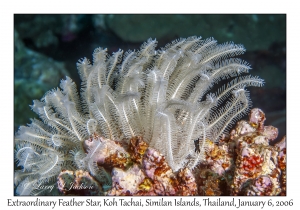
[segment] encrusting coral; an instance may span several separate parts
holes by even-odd
[[[60,191],[66,195],[168,195],[179,195],[183,196],[192,195],[220,196],[221,195],[266,195],[270,196],[279,195],[285,195],[286,187],[286,169],[285,138],[281,141],[273,146],[268,143],[275,139],[278,133],[277,129],[271,126],[264,126],[265,115],[260,109],[252,109],[249,121],[240,121],[227,137],[223,138],[218,145],[214,144],[210,141],[210,145],[205,153],[205,160],[200,163],[193,171],[185,167],[176,172],[173,171],[166,161],[164,156],[144,142],[142,137],[134,137],[130,139],[130,144],[123,147],[119,145],[112,151],[106,149],[118,143],[108,139],[102,140],[102,147],[98,149],[95,155],[96,160],[102,159],[97,162],[98,167],[102,167],[111,172],[111,188],[104,192],[100,183],[90,176],[87,171],[62,171],[58,177],[58,186]],[[89,141],[98,141],[97,136]],[[127,157],[125,162],[123,157]],[[87,190],[88,186],[92,189]],[[263,116],[262,118],[256,116]]]
[[[203,161],[198,167],[200,184],[200,195],[266,195],[270,196],[279,195],[285,195],[286,187],[286,152],[285,137],[278,143],[272,146],[270,142],[277,138],[278,132],[277,128],[270,126],[264,126],[265,116],[262,110],[255,108],[250,111],[249,121],[239,121],[228,137],[221,139],[218,145],[210,143],[211,147],[206,151],[206,161]]]
[[[187,168],[181,169],[175,174],[166,161],[164,156],[154,149],[148,146],[141,137],[134,137],[130,139],[130,144],[128,148],[128,152],[115,141],[107,139],[100,140],[102,144],[101,148],[97,149],[97,153],[94,155],[95,160],[102,160],[100,161],[95,161],[98,167],[102,167],[111,171],[111,188],[104,194],[109,195],[197,195],[197,186],[193,173]],[[61,172],[58,177],[58,187],[61,192],[66,195],[103,195],[104,191],[101,187],[101,184],[92,177],[90,175],[87,171],[78,170],[74,172],[65,170]],[[96,135],[94,139],[89,140],[90,143],[95,141],[98,145],[98,138]],[[110,150],[111,146],[117,144],[116,149]],[[124,161],[124,154],[126,154],[126,161]]]
[[[261,110],[256,108],[251,110],[249,122],[239,123],[231,133],[231,139],[235,142],[238,155],[235,162],[235,171],[233,180],[234,186],[233,191],[233,195],[243,194],[244,195],[277,195],[281,192],[280,177],[282,174],[279,165],[279,152],[283,150],[277,143],[273,146],[269,145],[269,142],[277,138],[278,134],[278,130],[272,126],[264,126],[265,115]],[[255,128],[253,130],[245,128],[251,126]]]
[[[176,40],[159,50],[155,50],[157,41],[150,39],[142,45],[139,51],[129,51],[123,54],[122,49],[108,56],[105,49],[97,48],[93,54],[93,64],[86,58],[81,59],[77,64],[82,83],[79,97],[75,83],[68,77],[61,81],[60,87],[47,92],[41,101],[35,100],[31,107],[34,112],[38,114],[41,120],[33,119],[31,125],[20,127],[15,137],[15,157],[18,167],[15,173],[16,194],[23,195],[48,194],[47,190],[36,187],[47,184],[54,185],[61,171],[84,171],[102,186],[103,193],[113,193],[118,174],[128,177],[135,177],[142,172],[146,178],[138,186],[145,189],[155,189],[156,194],[176,194],[178,190],[184,194],[195,194],[193,177],[190,172],[206,161],[207,154],[213,145],[217,145],[221,137],[228,133],[230,125],[234,124],[241,116],[248,112],[250,105],[249,93],[245,88],[249,86],[263,86],[263,80],[257,77],[241,75],[251,68],[245,61],[233,57],[245,52],[244,46],[231,43],[219,44],[212,38],[203,40],[199,37],[190,37]],[[230,147],[221,148],[219,143],[219,148],[212,152],[211,160],[215,159],[213,153],[222,154],[225,159],[213,164],[212,168],[219,175],[233,166],[232,156],[224,154]],[[234,78],[215,92],[217,82]],[[172,185],[176,180],[187,184],[179,190]],[[138,148],[138,153],[133,158],[130,154]],[[142,164],[145,168],[140,172],[137,166]],[[134,188],[138,185],[130,185]]]

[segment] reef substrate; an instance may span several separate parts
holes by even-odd
[[[217,196],[224,195],[265,195],[270,196],[286,194],[286,138],[284,137],[281,141],[274,143],[278,135],[278,129],[272,126],[264,126],[266,118],[262,110],[256,108],[251,110],[249,117],[249,121],[239,121],[229,135],[224,135],[217,145],[210,140],[206,139],[210,145],[207,149],[205,155],[205,161],[201,162],[193,171],[187,168],[182,168],[175,173],[171,168],[166,161],[164,156],[157,150],[150,147],[140,136],[131,138],[129,145],[123,144],[95,135],[85,141],[85,146],[88,151],[101,143],[101,148],[94,154],[93,159],[97,166],[112,177],[107,186],[102,186],[96,177],[91,176],[89,172],[81,170],[73,171],[62,171],[58,177],[58,189],[65,195],[103,195],[103,190],[105,195],[112,195],[116,196],[129,195],[178,195],[182,196],[193,195]],[[92,186],[92,189],[83,188],[79,186]]]

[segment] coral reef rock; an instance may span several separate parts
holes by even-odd
[[[270,196],[286,194],[286,142],[285,137],[279,142],[275,144],[272,142],[278,137],[278,129],[272,126],[265,126],[264,123],[266,119],[264,112],[257,108],[253,108],[250,113],[248,122],[243,120],[236,123],[236,127],[230,132],[230,136],[222,138],[217,145],[209,140],[209,146],[206,151],[206,161],[202,162],[195,171],[200,195],[266,195]]]
[[[132,161],[137,162],[128,169],[113,168],[112,173],[112,189],[107,193],[110,195],[195,195],[197,192],[197,186],[192,172],[187,168],[181,169],[178,173],[174,173],[166,161],[164,156],[154,149],[150,147],[143,141],[141,137],[135,137],[130,140],[130,154]]]
[[[69,171],[62,171],[58,178],[58,189],[66,195],[133,195],[179,195],[183,196],[192,195],[221,196],[219,195],[265,195],[270,196],[286,194],[286,137],[277,143],[273,143],[278,134],[278,130],[272,126],[265,126],[264,123],[266,118],[264,113],[259,109],[252,109],[249,116],[249,121],[239,121],[227,137],[225,134],[217,144],[208,139],[206,140],[208,145],[205,152],[205,161],[201,162],[193,171],[186,167],[174,172],[167,162],[164,156],[157,150],[151,147],[139,136],[131,138],[128,144],[121,144],[117,141],[103,138],[96,135],[85,141],[87,155],[84,161],[89,161],[97,164],[91,165],[97,168],[91,171],[96,171],[101,168],[111,174],[111,182],[106,190],[103,190],[102,185],[97,177],[93,178],[88,172],[80,170],[75,172]],[[95,186],[90,193],[83,189],[69,190],[71,183],[76,189],[79,186]]]
[[[233,195],[243,194],[246,195],[277,195],[281,192],[280,181],[281,170],[280,170],[278,161],[280,149],[278,146],[272,146],[268,143],[278,137],[278,130],[272,126],[264,126],[265,116],[263,112],[259,109],[252,109],[249,123],[252,127],[256,128],[255,131],[241,132],[250,126],[246,123],[239,123],[232,132],[231,140],[235,141],[236,145],[237,156],[235,164],[235,171],[233,181],[234,186],[233,189]]]
[[[58,177],[58,181],[57,182],[59,191],[60,191],[65,195],[84,195],[88,196],[95,195],[103,195],[103,190],[101,184],[90,175],[89,172],[81,170],[75,171],[76,172],[72,171],[65,170],[60,173]]]
[[[82,160],[84,164],[89,166],[92,176],[88,171],[80,170],[74,171],[64,170],[58,175],[57,183],[59,191],[66,195],[112,195],[116,196],[125,195],[179,195],[183,196],[192,195],[218,196],[223,195],[266,195],[270,196],[286,194],[286,139],[284,138],[273,146],[269,144],[278,136],[278,130],[272,126],[264,126],[265,114],[259,109],[252,109],[249,121],[241,121],[237,123],[235,128],[230,132],[230,136],[225,136],[216,144],[207,139],[208,146],[205,152],[205,160],[192,171],[186,167],[174,172],[167,162],[164,156],[157,150],[151,147],[139,136],[131,138],[128,144],[120,144],[120,142],[104,138],[95,134],[85,141],[83,146],[87,154]],[[104,175],[112,177],[103,182]]]

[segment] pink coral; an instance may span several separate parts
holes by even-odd
[[[260,176],[253,180],[251,184],[249,186],[245,191],[245,194],[248,195],[256,195],[261,196],[263,195],[268,196],[272,195],[273,183],[270,177],[268,176]]]
[[[136,194],[139,190],[139,186],[145,178],[144,172],[135,164],[134,166],[125,171],[119,168],[114,168],[112,172],[112,180],[113,184],[112,188],[109,192],[108,194],[111,195],[132,195]]]
[[[114,167],[112,171],[112,189],[107,193],[110,195],[197,195],[197,187],[194,176],[188,168],[181,169],[178,173],[174,173],[166,161],[164,156],[156,150],[150,147],[143,141],[141,137],[130,139],[130,145],[129,147],[131,160],[138,163],[128,169],[124,169]]]
[[[272,141],[277,138],[278,130],[272,126],[264,126],[264,121],[266,120],[265,115],[260,109],[253,109],[250,115],[250,119],[249,123],[238,124],[234,132],[232,132],[231,139],[236,142],[236,146],[237,156],[235,164],[235,169],[233,181],[233,189],[232,194],[235,195],[243,194],[254,195],[277,195],[281,192],[280,183],[280,170],[278,166],[278,150],[276,147],[269,145],[269,141]],[[256,129],[252,132],[248,132],[243,134],[237,131],[243,130],[243,126],[249,128],[249,125]],[[268,190],[264,191],[258,186],[268,186]],[[250,182],[253,183],[249,188],[245,187],[246,183]]]
[[[264,112],[260,109],[255,108],[251,110],[249,117],[249,121],[242,120],[236,124],[235,128],[231,131],[229,136],[224,135],[217,145],[209,140],[205,152],[205,161],[200,164],[196,171],[196,181],[198,185],[200,195],[285,195],[286,191],[286,156],[285,139],[274,145],[269,145],[278,137],[278,129],[272,126],[265,126],[264,123],[266,119]]]
[[[79,187],[83,184],[92,183],[97,186],[96,191],[91,191],[92,194],[97,194],[97,190],[103,194],[103,187],[98,181],[98,173],[101,167],[108,169],[111,174],[111,189],[104,194],[113,195],[216,195],[282,195],[286,195],[286,139],[284,138],[273,146],[269,144],[276,139],[278,134],[278,130],[272,126],[266,126],[263,124],[266,118],[263,112],[259,109],[255,109],[251,112],[250,121],[241,121],[237,123],[235,128],[230,132],[230,136],[224,136],[217,145],[212,141],[206,138],[205,160],[192,171],[188,168],[184,167],[174,172],[162,154],[157,150],[151,147],[145,142],[141,136],[137,136],[130,139],[128,144],[122,145],[116,141],[93,135],[84,144],[88,155],[83,159],[89,163],[95,163],[94,167],[98,168],[92,176],[87,171],[64,171],[59,175],[58,182],[58,186],[60,191],[67,195],[72,194],[87,194],[87,191],[70,191],[66,190],[66,186],[70,186],[70,183],[77,183],[73,186]]]
[[[115,141],[94,135],[94,136],[84,142],[86,147],[87,147],[88,154],[86,158],[85,158],[87,161],[94,162],[101,166],[118,167],[122,168],[126,167],[130,160],[130,156],[128,152],[119,143]]]
[[[81,170],[73,171],[65,170],[60,173],[57,179],[58,188],[60,192],[61,192],[65,195],[103,195],[104,193],[102,187],[102,185],[93,177],[89,174],[89,172]]]

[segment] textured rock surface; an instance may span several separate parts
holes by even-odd
[[[252,109],[249,117],[249,121],[241,121],[237,123],[235,128],[231,131],[230,136],[224,136],[220,141],[218,145],[209,140],[209,147],[205,150],[206,160],[200,164],[196,169],[192,171],[187,168],[183,168],[174,173],[161,153],[157,150],[150,147],[144,142],[142,137],[133,137],[130,141],[129,145],[121,145],[117,142],[95,136],[84,143],[88,146],[88,154],[93,153],[93,161],[97,163],[98,167],[103,167],[110,170],[112,178],[111,185],[104,191],[101,184],[87,172],[81,171],[62,171],[58,178],[58,189],[66,195],[74,194],[77,195],[94,195],[101,194],[118,196],[123,195],[179,195],[183,196],[192,195],[218,196],[223,195],[246,195],[251,196],[255,195],[262,196],[286,195],[286,139],[284,138],[279,142],[274,145],[269,145],[277,138],[278,130],[272,126],[265,126],[264,122],[267,118],[261,109]],[[83,190],[68,190],[72,182],[74,186],[96,186],[95,190],[90,192]],[[123,157],[127,157],[125,162]]]
[[[199,195],[265,195],[269,196],[280,195],[285,195],[286,186],[286,157],[285,138],[275,145],[270,144],[278,135],[278,129],[272,126],[265,126],[264,124],[266,117],[262,110],[256,108],[251,110],[249,117],[249,121],[241,121],[237,123],[235,128],[230,133],[230,138],[225,137],[219,141],[219,145],[211,144],[206,153],[206,161],[199,166],[196,178],[199,186]]]
[[[174,173],[166,161],[163,155],[162,155],[156,150],[147,146],[147,144],[143,141],[141,137],[135,137],[131,139],[130,154],[133,161],[138,163],[127,169],[113,168],[112,173],[112,189],[107,193],[110,195],[197,195],[197,187],[194,176],[190,170],[186,168],[182,169],[178,173]]]
[[[83,195],[87,196],[96,195],[103,195],[103,190],[101,184],[86,171],[81,170],[73,171],[65,170],[60,173],[57,179],[58,181],[57,180],[58,189],[65,195]]]

